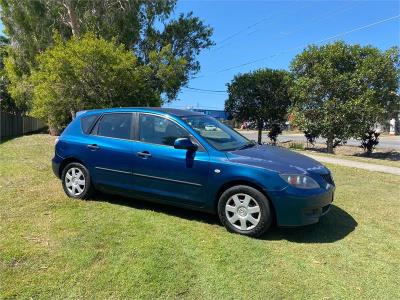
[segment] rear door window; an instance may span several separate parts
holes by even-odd
[[[132,113],[111,113],[109,114],[105,114],[99,121],[94,128],[92,133],[97,135],[102,136],[121,139],[131,139],[132,119]]]

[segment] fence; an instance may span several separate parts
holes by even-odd
[[[38,131],[46,127],[46,124],[42,121],[38,119],[32,117],[26,116],[19,116],[4,112],[0,112],[0,141],[5,138],[8,138],[22,135]]]

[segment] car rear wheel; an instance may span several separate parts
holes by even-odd
[[[249,186],[239,185],[227,189],[220,197],[218,205],[218,211],[219,217],[222,223],[229,231],[249,236],[256,237],[265,233],[269,228],[272,222],[272,216],[268,200],[265,195],[256,189]]]
[[[69,197],[73,198],[82,199],[86,199],[91,196],[93,192],[93,188],[91,183],[90,176],[89,172],[86,167],[79,163],[75,162],[69,164],[63,169],[61,178],[64,191]]]

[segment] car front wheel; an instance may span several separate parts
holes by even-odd
[[[86,199],[91,196],[93,192],[93,188],[91,182],[89,172],[85,166],[76,162],[74,162],[69,164],[63,169],[61,178],[64,191],[69,197],[73,198],[82,199]]]
[[[269,228],[272,222],[272,217],[269,202],[265,195],[256,189],[249,186],[239,185],[227,189],[220,197],[218,205],[218,214],[222,223],[229,231],[249,236],[256,237],[265,233]]]

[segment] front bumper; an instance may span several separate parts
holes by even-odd
[[[335,188],[332,184],[328,189],[319,189],[318,192],[314,192],[310,194],[305,190],[301,191],[290,187],[278,192],[274,192],[269,195],[273,204],[275,209],[278,226],[302,226],[317,223],[322,216],[329,212],[332,201],[333,201]]]

